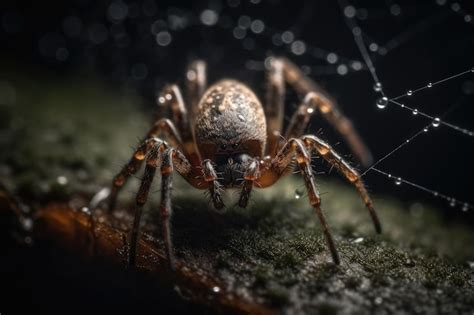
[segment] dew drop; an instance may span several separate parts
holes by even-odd
[[[388,98],[384,96],[385,97],[380,97],[382,98],[377,99],[376,104],[379,109],[383,109],[387,106],[388,102]]]
[[[425,132],[428,132],[429,131],[428,127],[426,127],[422,130]]]
[[[430,88],[433,86],[431,82],[427,84],[427,87]]]
[[[296,189],[295,192],[295,199],[297,199],[297,200],[301,198],[303,194],[303,191],[300,189]]]
[[[433,192],[433,194],[436,198],[439,194],[438,192]]]
[[[351,242],[358,244],[356,243],[360,243],[364,241],[364,238],[363,237],[359,237],[355,239]]]
[[[464,203],[462,207],[462,211],[465,212],[467,212],[469,210],[469,206],[468,203]]]
[[[439,127],[440,125],[440,118],[436,117],[433,119],[432,126],[435,127]]]
[[[397,186],[401,185],[402,181],[403,180],[399,177],[397,178],[396,178],[394,183],[396,184],[394,185],[399,185]]]
[[[449,205],[452,207],[455,207],[456,205],[456,199],[452,198],[450,201]]]
[[[92,214],[90,209],[87,207],[83,207],[81,208],[81,212],[82,212],[87,215],[91,215]]]
[[[373,86],[374,91],[379,92],[382,90],[382,84],[380,82],[376,82]]]
[[[414,93],[413,92],[412,90],[408,90],[406,94],[409,96],[410,96]]]
[[[314,112],[314,108],[310,107],[307,108],[307,113],[310,114],[312,114]]]
[[[474,67],[472,67],[471,69],[471,73],[472,71],[474,74]]]
[[[418,110],[417,109],[413,109],[412,113],[414,114],[412,115],[417,115],[418,114]]]

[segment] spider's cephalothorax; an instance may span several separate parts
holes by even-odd
[[[177,85],[166,86],[158,98],[159,105],[170,110],[170,118],[160,117],[150,129],[142,143],[135,151],[131,159],[114,179],[108,209],[113,212],[118,193],[130,176],[137,172],[142,162],[146,162],[145,172],[136,199],[135,218],[132,229],[129,256],[129,265],[134,266],[140,219],[154,177],[157,170],[161,173],[161,195],[160,212],[163,235],[170,267],[175,268],[170,231],[172,176],[175,169],[194,188],[207,190],[216,209],[224,207],[221,195],[225,188],[240,188],[239,206],[246,207],[253,187],[262,188],[270,186],[294,168],[299,169],[304,179],[310,203],[318,216],[334,262],[339,265],[339,256],[320,206],[321,201],[311,166],[311,155],[318,154],[342,173],[357,189],[368,209],[377,232],[382,230],[370,198],[358,173],[326,143],[314,135],[304,135],[312,115],[318,111],[338,130],[364,165],[370,164],[370,154],[349,121],[339,110],[335,102],[316,84],[286,58],[272,58],[269,63],[267,95],[263,106],[253,92],[244,84],[234,80],[222,80],[207,88],[205,63],[199,60],[190,64],[186,76],[187,100],[186,105]],[[293,88],[302,98],[301,104],[290,120],[289,125],[283,130],[285,82]]]

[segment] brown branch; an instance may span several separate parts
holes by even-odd
[[[101,213],[92,220],[91,216],[85,212],[72,209],[65,203],[51,203],[41,207],[35,212],[35,223],[34,234],[36,238],[44,239],[49,241],[61,248],[74,253],[81,259],[105,262],[113,266],[121,268],[126,272],[127,233],[113,226],[119,226],[125,224],[118,219],[111,226]],[[139,242],[138,249],[141,254],[137,256],[137,271],[146,274],[163,285],[171,287],[176,286],[189,298],[194,302],[206,305],[220,313],[229,314],[275,314],[274,310],[262,305],[247,301],[232,292],[227,292],[224,285],[217,279],[213,275],[189,266],[182,262],[177,262],[177,269],[174,273],[170,271],[163,250],[158,245],[146,240],[142,237]],[[0,189],[0,210],[13,212],[17,218],[20,213],[13,200],[5,190]],[[220,288],[216,293],[214,288]]]

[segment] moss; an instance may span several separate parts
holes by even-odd
[[[180,259],[219,277],[223,283],[246,298],[271,305],[292,314],[304,311],[325,314],[348,313],[373,312],[410,312],[416,310],[422,313],[465,312],[473,307],[473,269],[462,262],[474,258],[469,249],[474,241],[474,234],[469,228],[457,223],[445,225],[436,210],[420,204],[411,205],[417,211],[409,211],[399,202],[384,196],[376,196],[377,209],[384,224],[383,236],[376,236],[363,206],[353,189],[340,182],[321,178],[324,209],[331,225],[342,260],[342,266],[332,265],[317,219],[305,198],[294,199],[294,187],[302,187],[302,181],[296,176],[290,176],[269,189],[255,191],[251,206],[247,209],[235,208],[235,197],[226,195],[228,208],[220,213],[212,209],[202,192],[192,189],[176,176],[174,195],[173,234],[177,255]],[[149,118],[134,105],[140,102],[132,93],[110,94],[98,84],[90,85],[74,82],[56,82],[33,88],[12,77],[20,97],[17,106],[0,107],[9,129],[2,129],[0,163],[5,184],[28,203],[70,198],[77,193],[90,195],[109,182],[114,174],[129,157],[131,148],[146,130]],[[152,197],[143,230],[150,236],[160,239],[159,219],[156,213],[156,197]],[[132,203],[137,180],[121,195],[121,205]],[[61,176],[67,179],[67,184],[57,179]]]

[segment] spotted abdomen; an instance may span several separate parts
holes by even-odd
[[[244,84],[234,80],[221,80],[210,87],[204,94],[200,101],[195,126],[196,141],[201,152],[202,157],[211,159],[217,154],[229,154],[239,152],[247,153],[252,156],[262,156],[266,140],[266,122],[263,107],[254,93]]]

